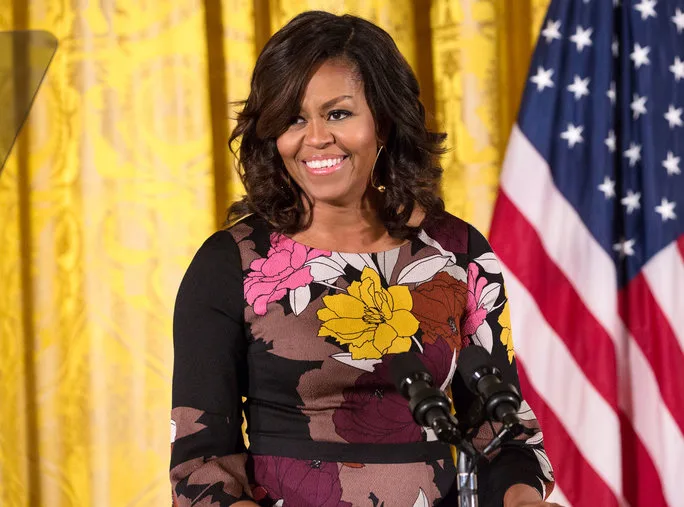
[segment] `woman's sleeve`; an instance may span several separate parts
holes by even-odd
[[[469,225],[467,280],[468,291],[467,306],[461,321],[463,346],[480,345],[490,351],[493,361],[502,373],[503,382],[512,384],[520,391],[509,313],[509,307],[500,266],[487,241],[475,228]],[[486,506],[501,506],[507,489],[514,484],[527,484],[537,489],[544,498],[551,491],[554,481],[552,468],[544,449],[541,429],[529,405],[523,400],[519,413],[522,424],[536,431],[533,436],[522,435],[507,443],[489,460],[487,465],[480,467],[478,477],[482,504]],[[458,373],[452,384],[452,392],[457,415],[465,415],[475,398],[468,390]],[[485,423],[481,427],[473,443],[481,452],[501,427],[500,423],[491,424]]]
[[[174,347],[174,364],[172,394],[172,444],[170,476],[176,503],[180,507],[196,505],[228,506],[239,500],[248,499],[249,488],[245,468],[246,455],[242,432],[242,396],[246,390],[246,343],[243,321],[243,291],[241,262],[237,245],[228,231],[220,231],[211,236],[198,251],[182,280],[176,302],[173,323]]]

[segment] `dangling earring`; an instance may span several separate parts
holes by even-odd
[[[384,146],[382,145],[381,145],[377,152],[375,161],[372,168],[370,175],[370,181],[371,187],[372,187],[378,191],[378,192],[383,193],[386,191],[386,187],[383,185],[376,186],[373,180],[374,171],[379,157],[382,150]]]

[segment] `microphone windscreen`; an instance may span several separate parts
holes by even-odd
[[[391,360],[389,365],[389,369],[392,380],[397,389],[403,396],[407,397],[404,387],[404,382],[406,378],[413,377],[417,374],[430,374],[415,352],[410,351],[408,352],[396,354]]]
[[[470,386],[474,375],[477,370],[483,367],[492,366],[493,362],[490,354],[482,347],[478,345],[470,345],[461,349],[457,362],[457,369],[467,386]]]

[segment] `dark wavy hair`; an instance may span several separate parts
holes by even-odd
[[[446,134],[428,131],[425,120],[425,110],[419,98],[419,86],[416,77],[389,34],[369,21],[350,15],[339,16],[322,11],[310,11],[298,15],[270,38],[257,60],[252,76],[250,94],[237,118],[237,124],[230,137],[229,146],[238,161],[238,170],[247,194],[228,209],[228,223],[250,213],[257,213],[282,233],[293,233],[309,228],[312,216],[304,217],[311,204],[308,196],[288,175],[276,145],[276,139],[288,129],[292,118],[299,115],[304,92],[310,78],[321,64],[330,59],[342,59],[350,63],[363,81],[365,97],[375,121],[377,137],[382,140],[386,150],[379,158],[374,173],[374,183],[385,185],[386,191],[378,200],[378,214],[390,235],[398,239],[414,236],[418,229],[407,225],[416,203],[430,215],[445,208],[438,194],[442,171],[439,160]],[[239,151],[234,151],[234,143],[239,140]]]

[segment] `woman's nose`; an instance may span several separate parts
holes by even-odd
[[[309,121],[307,127],[305,138],[305,142],[311,146],[318,147],[324,146],[333,143],[335,139],[332,133],[329,129],[328,126],[324,120],[316,118]]]

